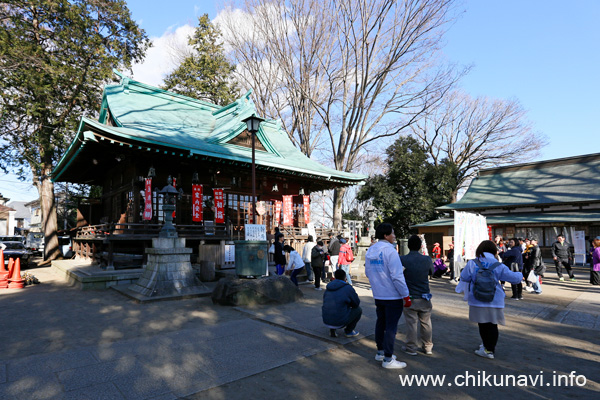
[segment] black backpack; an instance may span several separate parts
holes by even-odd
[[[476,299],[483,302],[490,302],[494,299],[496,288],[498,284],[498,280],[493,272],[496,267],[502,264],[501,262],[496,262],[486,269],[477,258],[475,262],[478,267],[476,271],[476,276],[473,282],[474,287],[473,294]]]

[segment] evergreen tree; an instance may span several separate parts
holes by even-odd
[[[174,71],[165,78],[163,88],[190,97],[207,101],[224,106],[234,101],[237,94],[237,87],[232,77],[235,67],[227,61],[224,53],[220,30],[211,21],[206,13],[199,18],[199,24],[195,31],[193,36],[189,38],[189,43],[193,50]]]
[[[379,175],[369,178],[357,195],[358,200],[372,200],[373,204],[381,213],[381,222],[389,222],[394,226],[399,237],[407,236],[412,225],[440,217],[441,213],[435,210],[436,207],[449,203],[454,189],[457,177],[457,169],[455,165],[446,161],[437,166],[430,162],[425,148],[418,141],[411,137],[401,137],[387,151],[387,159],[388,171],[383,175]]]
[[[132,19],[123,0],[10,0],[0,4],[0,167],[4,172],[15,171],[23,180],[29,170],[40,195],[44,230],[46,237],[46,257],[52,259],[58,256],[57,221],[54,187],[51,177],[52,167],[70,143],[82,115],[94,113],[100,106],[103,85],[111,78],[113,68],[129,68],[132,63],[142,60],[149,43],[145,34]]]

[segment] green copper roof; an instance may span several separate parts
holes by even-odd
[[[600,221],[600,212],[594,211],[575,211],[573,212],[523,213],[511,213],[491,215],[484,215],[488,225],[507,224],[542,224],[565,223],[587,223]],[[454,226],[454,218],[441,218],[443,219],[434,220],[411,226],[412,228],[425,227]]]
[[[477,178],[472,181],[469,188],[463,197],[457,202],[440,207],[443,210],[474,210],[501,207],[544,205],[550,205],[560,203],[582,203],[600,201],[600,153],[582,156],[531,163],[491,169],[482,170]]]
[[[122,78],[120,83],[105,87],[99,121],[83,118],[77,136],[53,172],[53,179],[60,180],[60,176],[69,166],[72,157],[76,157],[80,149],[88,143],[82,135],[88,129],[110,133],[112,138],[122,138],[129,142],[157,145],[183,152],[189,156],[200,155],[247,163],[251,163],[251,149],[243,146],[227,143],[245,130],[247,125],[242,120],[256,113],[256,109],[249,92],[233,103],[224,107],[190,98],[134,81],[119,74]],[[321,177],[321,179],[335,181],[346,185],[361,184],[367,176],[343,172],[325,166],[307,157],[295,147],[278,121],[268,120],[261,124],[260,129],[256,136],[265,149],[255,151],[256,165]]]

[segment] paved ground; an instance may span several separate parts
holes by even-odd
[[[404,339],[402,319],[396,343],[397,356],[409,365],[405,370],[384,370],[374,359],[374,306],[366,280],[357,282],[356,287],[361,297],[364,314],[358,326],[362,336],[354,339],[330,339],[320,320],[321,293],[302,285],[305,300],[293,304],[255,308],[214,306],[208,298],[137,304],[113,291],[81,291],[70,287],[58,279],[49,268],[32,268],[31,272],[43,282],[24,290],[0,290],[0,399],[282,399],[314,399],[329,398],[354,399],[418,397],[423,398],[454,398],[511,397],[516,399],[597,398],[600,394],[600,288],[591,286],[583,268],[577,271],[579,282],[558,282],[553,274],[548,274],[541,297],[524,293],[525,301],[506,300],[507,326],[501,326],[496,360],[478,358],[473,352],[480,342],[476,325],[468,322],[466,304],[447,279],[432,281],[434,308],[434,355],[412,357],[399,352]],[[443,387],[411,385],[400,380],[445,373]],[[503,386],[489,387],[509,375],[522,379],[528,374],[531,382],[504,382]]]

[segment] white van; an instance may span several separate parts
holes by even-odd
[[[70,236],[59,236],[59,248],[64,258],[72,258],[74,254],[72,248],[72,240]]]

